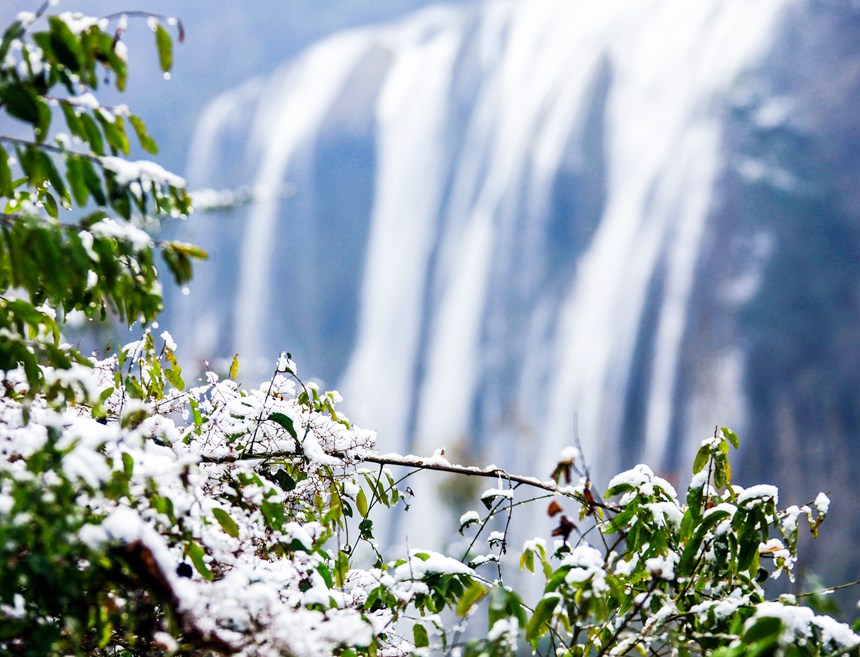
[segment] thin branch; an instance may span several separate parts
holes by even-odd
[[[615,646],[618,639],[637,614],[639,614],[651,597],[659,584],[659,580],[653,579],[647,593],[636,602],[631,610],[625,617],[615,630],[612,635],[607,641],[603,642],[601,648],[597,653],[596,657],[603,657],[611,648]]]
[[[809,597],[817,595],[826,595],[838,590],[845,589],[860,585],[860,580],[856,580],[851,582],[824,588],[819,590],[802,593],[796,595],[797,598]]]
[[[416,456],[403,456],[395,454],[371,454],[363,457],[361,461],[391,466],[411,467],[428,470],[495,479],[500,478],[525,485],[574,498],[581,501],[581,495],[569,486],[560,486],[552,481],[543,481],[538,478],[511,474],[500,468],[494,467],[483,468],[472,466],[465,466],[443,462],[432,461]],[[615,510],[611,506],[609,510]]]
[[[50,8],[51,4],[50,0],[44,0],[44,1],[34,14],[33,19],[28,25],[22,25],[18,32],[16,33],[15,38],[21,39],[26,34],[30,27],[38,21],[47,11]]]
[[[498,568],[498,579],[500,583],[503,581],[502,574],[502,569],[501,558],[507,551],[507,544],[510,525],[512,520],[514,503],[512,495],[509,501],[507,518],[503,534],[503,538],[499,548],[499,560],[497,564]],[[509,489],[513,491],[514,486]]]
[[[60,155],[88,160],[96,164],[101,168],[105,169],[104,160],[105,156],[101,156],[90,153],[84,153],[76,151],[70,151],[62,147],[47,143],[39,143],[6,135],[0,135],[0,141],[29,148],[34,148],[52,152]]]
[[[393,466],[414,468],[420,470],[426,470],[487,478],[500,478],[574,499],[583,504],[588,504],[583,495],[571,486],[559,486],[555,481],[544,481],[534,477],[511,474],[500,468],[492,467],[483,468],[472,466],[465,466],[427,459],[411,455],[405,456],[394,454],[368,454],[361,457],[357,462],[372,463],[384,466]],[[300,455],[289,451],[276,451],[239,454],[224,456],[201,456],[202,463],[221,464],[232,463],[245,460],[261,460],[295,458]],[[617,512],[618,506],[594,500],[593,505],[608,511]],[[346,458],[346,454],[334,452],[330,455],[340,458]]]
[[[87,227],[77,223],[68,223],[48,218],[43,215],[18,213],[7,213],[0,211],[0,225],[13,226],[18,222],[23,220],[35,218],[45,220],[44,228],[56,229],[64,231],[89,231],[91,227]],[[153,246],[160,249],[165,247],[169,247],[174,242],[171,240],[154,239],[150,234],[150,239]],[[129,240],[120,236],[112,235],[111,238],[118,241],[129,243]],[[133,225],[134,223],[122,218],[117,218],[121,221]],[[104,219],[112,219],[109,215]],[[116,221],[117,217],[112,220]]]
[[[476,544],[486,526],[486,523],[492,519],[506,501],[512,501],[502,496],[501,498],[494,502],[491,508],[489,508],[486,518],[480,523],[480,527],[460,559],[460,561],[465,563],[466,559]],[[514,490],[521,484],[517,484],[518,485],[513,487],[509,490]]]
[[[185,39],[185,30],[181,19],[175,16],[170,16],[139,10],[126,11],[113,13],[102,17],[106,20],[111,21],[119,19],[123,17],[149,18],[153,18],[163,23],[176,26],[180,43],[183,43]]]

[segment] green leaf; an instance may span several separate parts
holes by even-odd
[[[65,196],[67,193],[65,187],[65,183],[61,175],[57,169],[51,157],[44,153],[42,153],[43,157],[42,166],[48,179],[58,194]]]
[[[781,619],[770,617],[763,617],[756,620],[744,633],[741,638],[742,642],[748,645],[754,643],[769,640],[775,641],[781,633],[783,628]]]
[[[73,158],[79,161],[85,185],[90,194],[96,202],[101,206],[107,205],[107,198],[103,186],[103,182],[92,163],[85,158]],[[99,221],[107,215],[102,215],[98,220]]]
[[[708,511],[703,518],[696,530],[697,535],[703,536],[709,529],[715,526],[723,520],[731,515],[728,510],[721,508],[715,508]]]
[[[237,524],[229,514],[220,508],[214,508],[212,512],[222,529],[229,535],[234,538],[238,538],[239,534],[239,529]]]
[[[117,154],[121,153],[127,156],[130,152],[130,145],[124,129],[124,122],[121,116],[114,117],[112,121],[99,112],[96,116],[113,154]]]
[[[639,510],[636,505],[631,504],[615,516],[606,524],[604,532],[607,534],[614,534],[624,530]]]
[[[280,412],[274,412],[267,419],[274,422],[283,428],[295,439],[297,439],[297,435],[292,418]]]
[[[10,24],[3,34],[2,41],[0,41],[0,60],[5,58],[13,41],[19,37],[23,29],[23,26],[20,20],[16,20]]]
[[[635,488],[629,483],[621,483],[612,487],[607,490],[605,495],[607,498],[615,496],[632,490]]]
[[[87,186],[85,167],[81,158],[73,157],[66,158],[67,178],[75,202],[80,206],[84,206],[89,198],[89,190]]]
[[[356,499],[356,504],[359,514],[363,517],[367,516],[368,510],[368,504],[366,496],[364,489],[359,489]]]
[[[725,436],[735,449],[739,449],[740,443],[738,436],[732,431],[726,427],[722,427],[721,430],[724,436]]]
[[[229,370],[229,377],[235,380],[238,374],[239,364],[238,353],[233,358]]]
[[[545,587],[546,591],[553,591],[563,584],[569,571],[569,568],[561,568],[556,570],[548,580]]]
[[[4,197],[9,198],[13,196],[14,192],[14,187],[11,169],[8,162],[9,158],[8,153],[0,146],[0,197]]]
[[[488,594],[488,589],[477,581],[472,581],[470,585],[464,591],[457,604],[456,612],[461,618],[466,616],[475,604]]]
[[[156,28],[155,32],[159,61],[162,71],[167,72],[171,70],[173,57],[172,52],[172,41],[169,34],[165,28],[159,24]]]
[[[334,585],[333,578],[330,570],[327,565],[323,562],[321,562],[316,569],[326,584],[327,588],[332,588]]]
[[[682,541],[688,540],[692,534],[694,519],[694,514],[691,508],[688,507],[683,516],[681,522],[679,536]]]
[[[710,529],[726,518],[731,515],[726,509],[713,509],[700,519],[698,524],[695,528],[695,532],[693,538],[689,540],[683,552],[677,569],[680,576],[687,576],[691,574],[695,564],[699,549],[703,542],[706,535]]]
[[[79,117],[85,136],[85,140],[89,145],[92,152],[98,155],[105,155],[104,144],[104,140],[96,122],[88,113],[82,113]]]
[[[373,522],[368,518],[366,518],[360,522],[358,526],[361,538],[367,540],[373,540],[373,535],[372,531],[373,529]],[[344,513],[344,515],[352,516],[351,510],[349,513]],[[347,504],[344,508],[344,512],[348,507],[349,508]]]
[[[156,141],[148,134],[144,122],[137,116],[131,114],[128,118],[132,125],[138,138],[141,147],[147,152],[151,154],[158,154],[158,147]]]
[[[724,454],[720,453],[715,455],[714,464],[714,483],[717,488],[722,488],[730,481],[731,475],[731,470],[727,459]]]
[[[740,646],[728,647],[724,646],[716,649],[711,655],[711,657],[742,657],[746,651],[744,647],[739,645]]]
[[[70,133],[85,140],[86,136],[75,106],[71,103],[67,102],[61,102],[60,106]]]
[[[528,570],[533,573],[534,571],[534,552],[531,550],[525,550],[522,554],[520,560],[519,566],[521,570]],[[462,526],[461,528],[461,534],[462,532]]]
[[[132,456],[128,452],[123,452],[122,457],[124,472],[127,477],[131,477],[133,472],[134,460]]]
[[[695,521],[701,519],[703,507],[703,498],[704,488],[688,488],[687,499],[688,510]]]
[[[201,576],[210,581],[214,579],[214,576],[207,566],[204,560],[205,552],[202,547],[195,543],[191,542],[186,544],[185,551],[186,555],[190,558],[195,568]]]
[[[738,552],[738,571],[744,571],[757,572],[759,565],[759,553],[760,535],[750,526],[746,527],[741,535]]]
[[[426,628],[420,623],[416,623],[413,627],[413,635],[415,647],[418,648],[429,647],[429,637]]]
[[[349,556],[345,551],[340,550],[336,558],[335,565],[335,580],[338,587],[342,588],[345,582],[348,573],[350,569],[350,563]]]
[[[74,73],[79,73],[84,64],[85,58],[79,39],[64,21],[52,15],[49,19],[50,27],[50,45],[58,61],[64,66]]]
[[[627,533],[625,544],[625,553],[636,552],[639,546],[643,541],[642,530],[642,522],[638,522],[632,525],[631,525]]]
[[[0,85],[0,102],[11,116],[31,124],[35,127],[39,126],[40,116],[39,103],[37,95],[31,90],[20,84],[15,83]]]
[[[170,241],[168,242],[164,242],[164,246],[173,252],[179,254],[192,258],[203,260],[208,259],[208,254],[202,249],[194,245],[175,241]]]
[[[178,390],[184,390],[185,384],[181,376],[181,369],[177,366],[175,366],[164,370],[164,373],[169,382]]]
[[[87,230],[94,225],[99,222],[108,217],[108,215],[103,211],[100,210],[87,215],[79,220],[78,223],[84,230]]]
[[[59,211],[57,203],[53,196],[49,193],[45,192],[40,195],[41,201],[48,215],[54,219],[57,219],[59,215]]]
[[[129,396],[133,398],[140,399],[144,399],[144,394],[142,389],[135,377],[130,376],[125,379],[125,385],[126,391]]]
[[[693,473],[697,474],[706,467],[711,455],[710,449],[708,445],[702,445],[698,451],[694,460],[693,467]]]
[[[539,601],[531,618],[530,618],[526,627],[526,640],[530,642],[534,642],[545,634],[549,629],[549,623],[553,616],[555,610],[561,597],[560,594],[548,594]]]
[[[297,484],[296,480],[284,470],[280,469],[273,475],[276,481],[282,489],[289,492],[295,489]]]

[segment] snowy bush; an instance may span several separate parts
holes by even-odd
[[[196,382],[185,381],[170,334],[151,330],[162,301],[155,259],[159,252],[179,284],[191,278],[191,260],[206,256],[193,246],[154,240],[149,231],[165,218],[185,215],[190,208],[183,181],[152,162],[129,162],[129,125],[145,151],[156,150],[141,121],[123,107],[103,107],[93,93],[104,78],[125,86],[124,33],[133,14],[97,19],[68,12],[48,16],[49,2],[36,14],[21,14],[0,41],[0,108],[33,134],[0,137],[0,288],[0,622],[0,655],[190,655],[395,657],[409,654],[509,655],[529,649],[545,655],[720,655],[724,657],[857,653],[860,638],[848,626],[797,604],[803,597],[769,595],[766,580],[793,578],[799,532],[817,532],[829,506],[824,494],[804,506],[780,507],[775,486],[734,486],[727,454],[739,439],[725,427],[701,444],[685,498],[644,464],[613,478],[604,497],[595,492],[576,446],[564,451],[550,480],[451,464],[441,451],[429,458],[377,454],[374,433],[354,426],[338,409],[339,395],[302,382],[288,353],[277,358],[271,379],[252,389],[237,383],[239,361]],[[494,480],[460,521],[467,548],[460,558],[413,546],[399,559],[376,539],[374,522],[414,494],[401,482],[420,468]],[[86,356],[62,340],[62,329],[75,315],[150,323],[139,340],[104,357]],[[543,507],[555,528],[512,551],[512,525],[524,504]],[[182,37],[181,24],[169,18],[145,15],[165,71],[172,62],[171,28]],[[529,598],[527,577],[539,578],[542,592]],[[67,133],[51,127],[62,119]]]

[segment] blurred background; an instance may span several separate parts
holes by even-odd
[[[428,454],[445,445],[451,460],[488,463],[547,478],[562,446],[579,443],[599,489],[615,471],[643,460],[682,489],[689,482],[691,456],[716,425],[732,427],[742,438],[733,476],[739,483],[778,483],[784,505],[810,502],[821,489],[832,495],[833,509],[822,541],[810,546],[807,565],[833,582],[858,578],[858,567],[860,394],[860,8],[848,0],[605,0],[504,0],[439,4],[401,0],[263,1],[231,4],[148,0],[145,10],[181,16],[187,33],[169,83],[157,70],[153,36],[143,21],[126,33],[133,69],[124,101],[143,117],[163,150],[159,161],[189,179],[191,189],[256,189],[258,202],[232,212],[199,214],[173,232],[211,252],[186,294],[171,290],[163,326],[173,332],[189,366],[239,356],[243,381],[267,377],[280,351],[291,351],[303,375],[340,391],[353,421],[379,430],[379,450]],[[63,1],[59,8],[101,14],[117,10],[117,2]],[[439,529],[418,523],[409,530],[413,544],[436,538]],[[36,7],[15,1],[0,8],[0,19]],[[416,501],[418,519],[440,501],[430,494]]]

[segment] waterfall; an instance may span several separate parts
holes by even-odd
[[[792,0],[603,0],[498,0],[470,5],[429,8],[391,24],[348,31],[321,42],[268,78],[216,101],[200,125],[193,183],[208,186],[249,184],[274,191],[288,184],[297,190],[293,197],[264,196],[240,218],[219,218],[192,237],[214,254],[215,266],[200,269],[192,315],[179,323],[210,328],[192,334],[200,352],[239,353],[247,374],[263,374],[278,351],[290,349],[307,372],[340,389],[351,419],[378,430],[380,450],[428,454],[441,445],[457,456],[547,476],[561,447],[579,440],[597,481],[641,459],[684,484],[679,468],[718,422],[743,431],[754,425],[749,386],[750,343],[743,338],[748,307],[759,308],[772,244],[780,232],[756,210],[731,216],[777,167],[750,156],[735,138],[744,130],[770,135],[784,126],[752,118],[768,83],[762,76],[789,19],[803,4]]]
[[[637,348],[647,361],[638,455],[661,467],[673,427],[680,349],[701,240],[722,166],[721,121],[728,97],[766,49],[769,35],[786,2],[612,0],[604,3],[535,0],[492,2],[465,8],[431,8],[393,25],[348,32],[325,40],[263,82],[219,100],[201,125],[199,142],[211,150],[194,156],[194,180],[212,182],[212,142],[239,120],[245,138],[243,160],[255,173],[240,180],[271,191],[290,183],[298,189],[295,201],[266,196],[249,209],[235,244],[234,300],[222,299],[219,322],[231,335],[227,349],[250,363],[267,362],[280,349],[291,348],[289,324],[278,332],[276,306],[317,290],[302,283],[337,263],[298,256],[309,272],[281,260],[319,243],[313,224],[318,197],[342,192],[315,186],[315,169],[341,166],[336,153],[324,161],[315,150],[321,141],[345,134],[370,145],[374,161],[366,180],[368,203],[352,208],[345,221],[366,224],[366,242],[355,281],[358,315],[333,320],[355,326],[346,368],[335,381],[356,419],[379,430],[381,447],[422,453],[460,441],[471,456],[509,461],[518,448],[531,457],[522,466],[546,471],[558,450],[577,435],[601,472],[619,462],[603,455],[620,452]],[[743,423],[744,413],[736,375],[715,396],[735,403],[682,426],[695,442],[719,419]],[[298,299],[290,310],[301,313],[314,306]],[[273,292],[297,285],[280,303]],[[496,432],[509,433],[509,445],[491,439]]]

